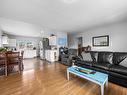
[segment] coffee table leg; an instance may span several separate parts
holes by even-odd
[[[102,83],[101,88],[101,95],[104,95],[104,85]]]
[[[67,69],[67,78],[69,82],[69,71]]]
[[[108,95],[108,80],[107,78],[106,85],[106,94]]]

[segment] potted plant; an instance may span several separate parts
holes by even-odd
[[[0,47],[0,52],[6,52],[8,50],[6,48]]]

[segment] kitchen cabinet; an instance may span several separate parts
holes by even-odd
[[[24,50],[24,58],[32,58],[37,57],[37,50]]]
[[[46,50],[45,55],[46,60],[52,62],[58,61],[58,57],[57,50]]]
[[[49,45],[57,45],[57,37],[56,36],[53,36],[49,37]]]
[[[9,40],[8,36],[4,35],[2,35],[2,44],[4,45],[8,45],[9,44]]]
[[[16,47],[16,39],[9,39],[9,46],[12,47]]]

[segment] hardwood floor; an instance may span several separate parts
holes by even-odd
[[[57,63],[51,63],[51,64],[47,62],[39,60],[40,59],[30,59],[24,61],[24,71],[20,76],[18,73],[9,75],[8,77],[0,77],[0,95],[99,95],[99,86],[93,83],[75,76],[71,75],[71,80],[69,81],[67,81],[66,76],[66,69],[67,67],[56,62]],[[108,95],[127,95],[127,88],[122,87],[114,84],[113,83],[109,83],[108,91]]]

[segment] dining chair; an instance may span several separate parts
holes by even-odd
[[[20,52],[8,52],[6,53],[7,61],[7,67],[10,68],[8,67],[18,65],[18,72],[21,73],[21,65],[20,56]]]
[[[6,54],[4,53],[0,53],[0,67],[4,67],[5,74],[7,77],[7,65]]]
[[[23,59],[24,51],[21,51],[20,57],[21,65],[21,69],[23,72],[24,67],[23,63]]]

